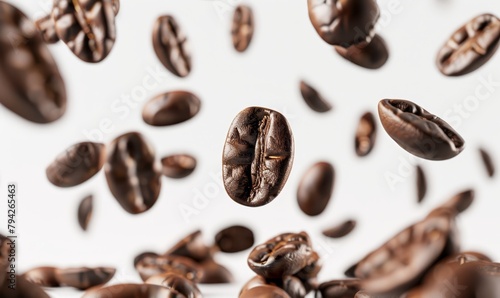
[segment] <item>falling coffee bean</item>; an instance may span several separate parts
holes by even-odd
[[[154,126],[167,126],[177,124],[188,120],[194,117],[199,111],[201,107],[201,102],[197,96],[189,92],[181,91],[174,91],[158,95],[147,102],[144,107],[142,113],[143,120],[148,124]]]
[[[146,280],[145,284],[153,284],[162,286],[167,288],[172,289],[178,292],[186,298],[202,298],[202,295],[199,289],[194,282],[191,281],[180,275],[173,273],[165,273],[163,274],[155,275]]]
[[[234,201],[245,206],[256,207],[266,205],[276,198],[287,181],[293,163],[294,143],[290,127],[284,116],[274,110],[258,107],[249,107],[240,112],[233,121],[229,129],[223,151],[223,182],[227,193]]]
[[[165,157],[161,159],[162,167],[162,171],[163,175],[170,178],[177,179],[183,178],[189,176],[195,169],[197,164],[196,160],[193,156],[185,154],[176,154],[178,155],[173,155]]]
[[[485,149],[481,148],[480,150],[479,148],[480,155],[489,177],[493,177],[495,173],[495,169],[494,164],[490,155]]]
[[[153,276],[169,272],[177,274],[195,282],[199,281],[201,277],[201,272],[199,266],[195,262],[188,258],[179,256],[169,255],[160,256],[146,255],[136,261],[135,267],[143,281],[145,281]]]
[[[421,166],[417,165],[416,170],[417,174],[416,178],[417,192],[417,200],[420,204],[422,202],[426,194],[427,190],[427,182],[426,177],[423,170]]]
[[[238,52],[244,52],[249,46],[253,36],[254,30],[254,20],[252,11],[250,7],[243,5],[239,5],[236,9],[233,16],[232,30],[231,31],[232,35],[232,39],[234,47]]]
[[[29,270],[22,275],[26,280],[34,284],[44,287],[59,287],[60,285],[59,281],[56,278],[55,271],[56,273],[57,268],[53,267],[38,267]]]
[[[46,175],[49,181],[53,184],[60,187],[70,187],[78,185],[88,180],[100,171],[105,161],[105,152],[104,145],[99,143],[83,142],[74,145],[70,147],[65,151],[57,156],[55,160],[46,168]]]
[[[278,287],[283,290],[292,298],[304,298],[307,293],[305,288],[301,280],[293,276],[287,276],[282,279],[270,279],[268,280],[261,276],[257,275],[248,281],[242,288],[239,294],[239,298],[243,295],[247,295],[248,291],[256,287],[264,286],[265,285]]]
[[[156,253],[152,252],[143,252],[135,257],[133,262],[134,266],[134,267],[138,267],[137,266],[144,258],[148,257],[152,257],[155,258],[160,256]]]
[[[345,48],[341,46],[335,46],[335,49],[338,54],[347,60],[359,66],[369,69],[378,69],[382,67],[387,61],[389,57],[389,51],[385,42],[383,38],[376,34],[370,42],[365,41],[355,45]]]
[[[239,296],[239,298],[291,298],[286,292],[278,287],[269,285],[261,285],[263,286],[259,286],[249,289],[251,290],[246,291]]]
[[[7,276],[2,280],[0,280],[0,297],[5,298],[50,298],[49,295],[44,292],[41,287],[26,280],[23,276],[15,275],[15,285],[14,289],[9,286],[13,286],[10,282],[12,278]]]
[[[463,212],[469,208],[473,201],[475,196],[475,192],[474,191],[469,189],[459,193],[455,195],[448,200],[437,208],[434,210],[443,209],[451,209],[454,214],[458,214]]]
[[[148,284],[118,284],[112,286],[96,288],[90,290],[85,293],[81,298],[168,298],[186,298],[186,296],[172,289],[163,286]]]
[[[322,264],[318,253],[314,251],[313,251],[307,259],[306,264],[303,268],[293,275],[304,281],[315,279],[317,276],[322,267]],[[312,246],[311,249],[312,251]]]
[[[354,220],[348,220],[338,225],[331,228],[327,229],[322,232],[325,236],[332,238],[341,238],[347,235],[353,231],[356,225],[356,221]]]
[[[355,139],[355,150],[357,155],[361,157],[368,155],[372,150],[375,144],[376,136],[376,126],[375,119],[374,115],[370,112],[366,112],[360,119],[356,132]]]
[[[176,21],[172,16],[161,16],[155,21],[153,32],[153,45],[157,56],[164,66],[175,75],[181,77],[187,76],[191,70],[191,56],[189,43],[184,33],[179,26]]]
[[[352,298],[360,289],[360,279],[346,279],[344,280],[333,280],[320,284],[318,288],[316,298]]]
[[[153,149],[140,133],[133,132],[118,136],[109,146],[109,150],[105,170],[108,185],[113,195],[121,206],[128,212],[132,214],[136,214],[144,212],[150,209],[156,202],[160,192],[161,184],[161,176],[160,171],[155,162],[155,154]]]
[[[86,231],[90,220],[92,216],[93,206],[93,197],[94,196],[90,195],[82,199],[82,200],[79,205],[78,212],[78,221],[81,228],[85,231]]]
[[[381,122],[385,130],[394,141],[404,149],[414,155],[425,159],[434,160],[444,160],[452,158],[458,155],[464,148],[465,143],[461,136],[446,122],[412,102],[406,100],[388,99],[384,99],[379,102],[378,109]]]
[[[84,267],[80,268],[71,268],[59,269],[59,268],[55,270],[55,277],[61,286],[67,286],[77,288],[75,289],[85,290],[95,286],[102,285],[108,282],[114,275],[116,271],[114,268],[101,267],[95,268],[89,268]]]
[[[229,270],[223,266],[219,264],[212,259],[209,259],[199,264],[201,273],[201,277],[199,281],[200,284],[215,284],[232,283],[234,280],[233,274]]]
[[[449,76],[459,76],[467,74],[476,70],[487,62],[491,58],[498,48],[500,41],[500,19],[493,15],[489,14],[483,14],[472,19],[452,34],[450,38],[440,50],[437,56],[437,65],[442,74]]]
[[[332,108],[331,104],[326,100],[324,99],[320,93],[307,83],[304,81],[300,81],[300,91],[303,98],[307,105],[314,111],[321,113],[329,112]]]
[[[50,123],[60,118],[66,110],[66,92],[64,82],[53,58],[35,26],[25,14],[12,5],[2,1],[0,5],[0,27],[3,32],[0,36],[0,91],[0,103],[16,114],[30,121],[37,123]]]
[[[254,244],[254,236],[253,232],[249,228],[239,225],[235,225],[224,229],[218,232],[215,237],[215,244],[221,252],[230,253],[234,253],[242,251],[252,247]]]
[[[173,255],[185,257],[192,259],[197,262],[202,262],[206,260],[211,258],[211,252],[209,247],[205,243],[201,232],[202,231],[198,230],[185,237],[177,243],[164,254],[167,255]]]
[[[35,21],[35,24],[37,28],[40,32],[46,44],[53,44],[59,41],[59,38],[56,33],[54,23],[52,18],[50,14],[49,14]]]
[[[310,216],[315,216],[321,214],[326,208],[331,197],[334,184],[335,173],[332,165],[327,162],[318,162],[309,168],[306,173],[302,177],[297,192],[297,199],[300,209],[306,214]]]

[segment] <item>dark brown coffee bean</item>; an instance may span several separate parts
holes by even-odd
[[[355,139],[355,150],[357,155],[361,157],[368,155],[372,150],[375,144],[377,127],[376,126],[375,119],[374,115],[370,112],[366,112],[360,119],[356,132]]]
[[[459,193],[454,196],[441,205],[433,211],[443,209],[448,209],[452,210],[455,214],[458,214],[463,212],[468,209],[473,202],[475,196],[475,192],[473,190],[469,189]]]
[[[147,279],[145,283],[159,285],[176,291],[183,295],[187,298],[201,298],[202,295],[199,289],[194,282],[186,278],[181,275],[173,273],[164,273],[157,275],[153,276]]]
[[[55,0],[53,5],[52,16],[56,32],[60,40],[66,43],[69,48],[77,57],[86,62],[96,63],[101,61],[107,57],[113,46],[116,38],[115,11],[113,0]]]
[[[344,275],[347,277],[352,278],[356,277],[355,275],[355,271],[357,264],[355,264],[349,267],[349,268],[345,270]]]
[[[493,177],[495,173],[495,168],[494,164],[490,155],[485,149],[481,148],[479,150],[481,158],[486,169],[487,173],[489,177]]]
[[[384,128],[391,138],[405,150],[421,158],[432,160],[445,160],[457,156],[464,148],[465,142],[459,134],[446,122],[412,102],[406,100],[388,99],[384,99],[379,102],[378,108],[380,119]]]
[[[320,284],[317,291],[316,298],[350,298],[354,297],[356,293],[360,290],[360,279],[347,279],[345,280],[333,280]]]
[[[297,199],[300,209],[306,214],[310,216],[315,216],[321,214],[326,208],[330,200],[332,193],[334,184],[335,172],[332,165],[327,162],[318,162],[309,168],[302,177],[297,190]]]
[[[350,0],[342,1],[316,0],[308,0],[308,5],[309,17],[315,29],[322,39],[329,44],[341,46],[346,48],[352,45],[364,42],[370,42],[374,35],[374,27],[379,17],[380,13],[377,3],[373,0]]]
[[[59,269],[59,268],[55,270],[55,277],[61,286],[67,286],[77,288],[75,289],[85,290],[95,286],[102,285],[108,282],[114,275],[117,269],[105,267],[91,268],[81,267],[83,268],[71,268]]]
[[[459,76],[467,74],[477,69],[487,62],[493,55],[496,51],[500,42],[500,19],[493,15],[489,14],[484,14],[476,17],[471,20],[454,32],[445,44],[440,50],[437,56],[437,65],[442,74],[449,76]]]
[[[195,170],[197,162],[193,156],[185,154],[178,154],[174,155],[168,156],[161,159],[162,167],[162,171],[163,175],[170,178],[177,179],[183,178],[188,176]]]
[[[26,280],[34,284],[45,287],[59,287],[60,285],[59,281],[57,280],[55,275],[56,269],[55,267],[38,267],[29,270],[22,275]]]
[[[172,289],[157,285],[147,284],[118,284],[112,286],[92,289],[88,291],[84,294],[82,298],[186,298],[186,296]]]
[[[138,263],[142,260],[147,257],[151,257],[155,258],[160,256],[156,253],[152,252],[143,252],[135,257],[133,263],[135,268],[136,266],[137,268]]]
[[[298,234],[292,233],[282,234],[270,239],[264,243],[257,246],[252,250],[248,258],[247,262],[250,268],[256,273],[266,278],[281,278],[285,276],[295,274],[308,265],[308,263],[313,253],[310,243],[309,236],[304,231]]]
[[[59,38],[56,33],[54,23],[52,18],[51,15],[47,15],[35,21],[35,24],[37,28],[40,32],[42,36],[44,41],[49,44],[53,44],[59,41]]]
[[[307,292],[301,280],[294,276],[286,276],[282,279],[266,279],[259,274],[248,281],[242,288],[239,295],[240,296],[244,294],[250,290],[250,289],[264,285],[269,285],[278,287],[282,289],[292,298],[303,298],[306,296]]]
[[[359,66],[369,69],[378,69],[382,67],[387,61],[389,57],[389,51],[387,47],[386,43],[384,39],[376,34],[370,42],[365,41],[355,45],[346,48],[339,46],[335,46],[335,50],[340,56],[353,63]]]
[[[314,251],[312,251],[311,255],[307,258],[306,266],[293,275],[297,277],[301,280],[304,281],[310,281],[316,278],[318,274],[322,267],[322,263],[318,254]]]
[[[190,280],[197,282],[201,279],[201,271],[199,267],[195,262],[188,258],[179,256],[169,255],[164,256],[142,255],[140,257],[137,261],[135,266],[142,280],[145,281],[153,276],[165,273],[173,273],[181,275]]]
[[[104,145],[99,143],[84,142],[73,145],[57,156],[55,160],[46,168],[46,175],[49,181],[53,184],[60,187],[70,187],[78,185],[88,180],[100,171],[105,161],[105,152]]]
[[[263,286],[258,286],[251,289],[243,293],[238,297],[240,298],[291,298],[286,292],[278,287],[269,285],[261,285]]]
[[[239,225],[235,225],[224,229],[218,232],[215,237],[215,244],[221,252],[229,253],[233,253],[240,252],[247,249],[252,247],[254,244],[254,236],[253,232],[249,228]]]
[[[174,255],[186,257],[192,259],[197,262],[202,262],[206,260],[211,258],[211,252],[209,247],[205,243],[203,239],[201,231],[197,230],[184,238],[177,243],[164,254],[167,255]]]
[[[0,297],[5,298],[50,298],[42,289],[41,287],[28,281],[22,276],[16,275],[15,277],[16,281],[15,285],[15,289],[9,288],[10,283],[9,276],[6,275],[4,279],[0,281]]]
[[[332,108],[331,104],[326,100],[325,100],[319,92],[307,83],[304,81],[300,81],[300,91],[303,98],[307,105],[314,111],[320,113],[324,113],[330,111]]]
[[[199,281],[200,284],[215,284],[230,283],[234,281],[233,275],[228,269],[211,259],[208,259],[200,264],[201,277]]]
[[[422,168],[422,167],[417,165],[416,170],[417,174],[416,178],[417,194],[417,200],[420,204],[422,202],[426,194],[427,190],[427,182],[426,177]]]
[[[199,111],[201,107],[201,102],[197,96],[189,92],[183,91],[174,91],[158,95],[146,103],[143,109],[142,114],[143,120],[148,124],[154,126],[167,126],[177,124],[188,120],[194,117]]]
[[[16,114],[30,121],[37,123],[48,123],[59,119],[64,113],[66,109],[66,92],[64,82],[56,64],[41,36],[33,23],[27,18],[25,14],[13,6],[5,2],[0,2],[0,26],[4,33],[0,35],[0,91],[0,103]]]
[[[128,212],[132,214],[136,214],[144,212],[150,209],[155,203],[159,195],[161,187],[161,176],[159,168],[156,163],[154,150],[141,134],[133,132],[119,136],[110,145],[107,160],[105,166],[105,172],[108,185],[113,195],[121,206]]]
[[[340,224],[325,230],[321,233],[326,236],[332,238],[339,238],[343,237],[347,235],[354,230],[354,229],[356,225],[356,221],[354,220],[348,220]]]
[[[236,202],[245,206],[256,207],[265,205],[271,202],[280,192],[287,180],[293,163],[294,147],[293,135],[287,121],[284,116],[277,112],[269,109],[258,107],[249,107],[240,112],[233,121],[229,129],[223,151],[223,176],[224,186],[229,196]]]
[[[93,197],[94,196],[90,195],[82,199],[82,200],[79,205],[78,212],[78,221],[81,228],[85,231],[86,231],[89,223],[92,216],[93,206]]]
[[[254,22],[253,13],[250,7],[243,5],[237,6],[233,16],[233,20],[231,34],[232,32],[232,39],[234,47],[238,52],[244,52],[249,46],[253,36],[254,30]]]
[[[153,32],[153,45],[157,56],[164,66],[175,75],[181,77],[185,77],[190,73],[192,65],[190,47],[186,36],[173,17],[168,15],[166,16],[161,16],[155,21]]]

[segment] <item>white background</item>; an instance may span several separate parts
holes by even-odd
[[[232,47],[229,31],[233,1],[185,0],[123,0],[117,20],[117,41],[109,57],[99,65],[80,62],[63,43],[49,46],[65,79],[68,92],[68,110],[62,119],[50,125],[35,125],[0,107],[0,196],[4,196],[0,214],[0,233],[6,233],[7,182],[18,183],[18,228],[19,238],[18,273],[39,265],[70,266],[113,266],[120,269],[113,282],[140,282],[132,266],[133,256],[145,250],[162,252],[189,232],[201,228],[208,243],[220,228],[237,223],[253,227],[258,243],[281,232],[305,230],[310,233],[324,259],[324,267],[319,276],[320,281],[341,277],[347,267],[407,225],[417,220],[438,204],[457,192],[473,186],[476,191],[476,200],[473,206],[458,219],[464,250],[479,250],[500,261],[499,177],[488,179],[477,150],[482,145],[499,161],[500,144],[499,127],[500,87],[496,86],[486,100],[478,101],[473,98],[482,78],[500,82],[500,53],[477,72],[458,78],[448,78],[439,73],[434,62],[437,51],[453,31],[477,14],[488,12],[500,15],[500,2],[492,0],[379,1],[383,14],[378,29],[390,47],[390,59],[382,69],[374,71],[362,69],[342,59],[315,32],[308,18],[306,0],[242,1],[254,9],[256,30],[251,46],[246,53],[239,54]],[[112,122],[112,131],[102,134],[106,143],[121,134],[133,130],[143,133],[155,146],[158,157],[177,152],[188,152],[197,157],[199,165],[191,177],[181,180],[164,179],[160,199],[149,212],[134,216],[125,212],[108,191],[103,171],[79,187],[63,189],[52,186],[45,177],[45,167],[69,145],[89,139],[82,132],[96,129],[103,120]],[[240,110],[253,105],[269,107],[286,114],[293,130],[296,146],[294,166],[288,181],[280,196],[268,205],[260,208],[249,208],[233,203],[215,176],[220,175],[222,146],[230,123]],[[367,158],[358,158],[354,151],[354,135],[360,115],[367,111],[376,112],[377,102],[383,98],[403,98],[411,100],[449,121],[466,140],[466,150],[449,161],[431,162],[412,158],[392,141],[380,126],[376,147]],[[151,42],[152,24],[161,14],[172,14],[187,34],[192,47],[193,71],[187,78],[180,79],[167,72],[155,57]],[[203,102],[201,112],[190,121],[172,127],[152,128],[141,121],[141,109],[145,101],[158,93],[183,88],[196,93]],[[330,161],[337,171],[333,198],[323,214],[314,218],[304,215],[297,206],[295,194],[300,177],[309,166],[320,160]],[[238,282],[231,286],[201,288],[210,297],[236,297],[240,286],[253,275],[246,263],[248,251],[233,255],[218,255],[217,259],[234,272]],[[150,68],[165,71],[158,85],[136,101],[137,105],[128,114],[113,112],[113,106],[121,97],[138,91]],[[305,79],[333,103],[334,109],[326,114],[318,114],[310,110],[301,98],[298,87],[299,79]],[[321,230],[349,218],[358,219],[358,226],[352,234],[341,240],[329,240],[322,237]],[[76,211],[81,198],[94,193],[95,210],[87,233],[82,232],[77,223]],[[429,181],[428,195],[421,205],[416,203],[414,167],[406,165],[415,161],[423,166]],[[50,7],[51,0],[12,1],[33,19],[40,16]],[[178,208],[184,204],[191,206],[198,190],[209,200],[207,204],[186,222]],[[50,291],[52,297],[80,297],[81,293],[68,290]],[[453,106],[468,104],[469,111],[458,118]],[[401,178],[392,189],[385,178],[388,172]],[[387,10],[391,2],[396,4],[396,9]]]

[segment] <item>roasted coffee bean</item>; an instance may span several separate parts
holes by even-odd
[[[136,262],[135,267],[143,281],[145,281],[153,276],[165,273],[174,273],[183,276],[188,279],[197,282],[201,277],[201,271],[199,267],[195,262],[188,258],[170,255],[164,256],[142,255],[142,257]]]
[[[161,16],[155,21],[153,32],[153,45],[157,56],[164,66],[175,75],[180,77],[184,77],[190,74],[192,62],[190,48],[187,38],[173,17],[168,15],[166,16]]]
[[[308,259],[307,258],[306,266],[300,270],[296,273],[293,275],[299,278],[303,281],[310,281],[315,278],[316,278],[318,274],[322,267],[322,264],[319,256],[316,251],[312,251],[312,252]]]
[[[43,17],[35,21],[35,24],[37,28],[40,32],[42,36],[44,41],[49,44],[53,44],[59,41],[59,38],[56,33],[54,23],[52,18],[50,14],[48,15]]]
[[[459,193],[454,196],[441,205],[433,211],[443,209],[448,209],[452,210],[455,214],[458,214],[463,212],[468,209],[473,202],[475,196],[475,192],[474,191],[469,189]]]
[[[242,251],[252,247],[254,244],[254,236],[253,232],[249,228],[239,225],[235,225],[224,229],[218,232],[215,237],[215,244],[220,251],[227,253],[234,253]]]
[[[426,177],[423,170],[421,166],[417,165],[416,170],[417,174],[416,178],[417,194],[417,200],[420,204],[422,202],[426,194],[427,190],[427,182]]]
[[[53,267],[38,267],[29,270],[22,275],[26,280],[34,284],[45,287],[59,287],[60,285],[59,281],[56,278],[55,271],[56,273],[57,268]]]
[[[151,257],[155,258],[160,256],[156,253],[152,252],[143,252],[135,257],[133,263],[135,268],[136,266],[137,268],[138,263],[142,260],[147,257]]]
[[[188,176],[195,170],[197,162],[193,156],[185,154],[177,154],[175,155],[168,156],[161,159],[162,167],[162,174],[167,177],[175,179],[180,179]]]
[[[292,233],[287,233],[279,235],[254,248],[249,255],[247,262],[250,268],[256,273],[266,278],[281,278],[288,275],[292,275],[298,272],[302,269],[307,266],[313,252],[310,243],[309,236],[304,231],[298,234]]]
[[[452,34],[448,40],[438,53],[437,58],[437,65],[442,74],[449,76],[459,76],[467,74],[477,69],[487,62],[493,55],[496,51],[500,42],[500,19],[493,15],[489,14],[483,14],[472,19]]]
[[[254,22],[253,13],[250,7],[243,5],[237,6],[233,16],[233,20],[231,34],[232,32],[232,39],[234,47],[238,52],[244,52],[249,46],[253,36],[254,30]]]
[[[354,220],[348,220],[340,224],[325,230],[321,233],[326,236],[332,238],[340,238],[345,236],[352,232],[356,225],[356,221]]]
[[[474,268],[478,273],[478,284],[476,288],[476,297],[500,297],[500,263],[496,263],[485,261],[479,261],[474,264]]]
[[[375,144],[376,136],[376,128],[375,117],[371,112],[367,112],[361,116],[356,132],[355,139],[355,150],[357,155],[361,157],[368,155],[372,150]]]
[[[331,104],[326,100],[323,97],[317,90],[304,81],[300,81],[300,90],[302,97],[308,106],[314,111],[320,113],[324,113],[330,111],[332,108]]]
[[[389,57],[389,51],[387,47],[386,43],[384,39],[376,34],[370,42],[365,41],[355,45],[346,48],[339,46],[335,46],[335,50],[340,56],[353,63],[359,66],[369,69],[378,69],[382,67],[387,61]]]
[[[150,209],[155,203],[159,195],[161,186],[161,176],[160,171],[155,162],[155,155],[154,150],[140,133],[131,132],[120,136],[113,141],[109,147],[108,157],[105,166],[105,172],[108,185],[113,195],[121,206],[128,212],[132,214],[136,214],[144,212]]]
[[[326,208],[330,200],[333,191],[335,172],[332,165],[327,162],[319,162],[311,166],[302,177],[297,190],[297,199],[300,209],[306,214],[310,216],[316,216],[322,213]]]
[[[354,297],[356,293],[360,290],[360,279],[347,279],[345,280],[333,280],[320,284],[316,293],[316,298],[350,298]]]
[[[212,284],[233,283],[234,279],[233,275],[228,269],[211,259],[208,259],[200,264],[201,277],[199,281],[200,284]]]
[[[5,298],[50,298],[41,288],[41,287],[28,281],[22,276],[16,275],[15,278],[15,289],[8,287],[12,285],[10,282],[10,278],[6,275],[4,279],[0,281],[0,297]]]
[[[3,1],[0,4],[0,27],[3,32],[0,36],[0,91],[0,103],[16,114],[30,121],[37,123],[48,123],[59,119],[64,113],[66,109],[66,92],[64,82],[53,58],[34,24],[27,18],[25,14],[13,6]]]
[[[250,107],[240,112],[233,121],[229,129],[223,151],[223,176],[224,186],[228,194],[235,202],[252,207],[262,206],[271,202],[280,192],[287,180],[293,163],[294,145],[292,133],[287,121],[284,116],[277,112],[269,109],[258,107]]]
[[[494,164],[490,155],[486,150],[481,148],[480,150],[479,148],[481,158],[486,169],[487,173],[489,177],[493,177],[495,173],[495,169]]]
[[[238,297],[240,298],[291,298],[286,292],[278,287],[269,285],[261,285],[263,286],[258,286],[251,289],[243,293]]]
[[[81,290],[85,290],[95,286],[102,285],[108,282],[114,275],[117,269],[105,267],[91,268],[81,267],[83,268],[75,268],[55,269],[55,277],[61,286],[67,286],[76,288]]]
[[[62,40],[78,58],[86,62],[96,63],[101,61],[107,57],[113,47],[116,37],[115,14],[116,5],[114,5],[113,0],[90,0],[86,1],[78,0],[54,0],[52,15],[56,32],[60,40]]]
[[[55,160],[46,168],[46,175],[49,181],[53,184],[60,187],[70,187],[78,185],[88,180],[100,171],[105,161],[105,152],[104,145],[99,143],[84,142],[73,145],[57,156]]]
[[[142,114],[143,120],[148,124],[154,126],[167,126],[177,124],[188,120],[194,117],[199,111],[201,107],[201,101],[197,96],[189,92],[183,91],[174,91],[158,95],[146,103],[143,109]]]
[[[341,1],[319,0],[308,0],[308,5],[309,17],[316,31],[324,41],[332,45],[342,46],[346,48],[362,42],[370,42],[374,35],[374,27],[379,17],[380,13],[377,3],[373,0],[351,0]]]
[[[202,295],[199,289],[194,282],[178,274],[172,273],[166,273],[157,275],[148,278],[145,283],[159,285],[176,291],[185,296],[185,298],[201,298]]]
[[[92,216],[93,206],[93,196],[89,195],[82,200],[79,205],[78,212],[78,221],[81,228],[85,231],[86,231],[90,220]]]
[[[174,255],[186,257],[192,259],[197,262],[202,262],[206,260],[211,258],[211,252],[209,247],[205,243],[203,239],[201,231],[197,230],[184,238],[177,243],[164,254],[167,255]]]
[[[244,294],[250,290],[250,289],[264,285],[269,285],[278,287],[282,289],[292,298],[301,298],[305,297],[307,293],[305,288],[302,282],[299,278],[292,276],[286,276],[282,279],[270,279],[266,280],[263,276],[257,275],[248,281],[242,288],[239,295],[240,296]]]
[[[379,102],[378,109],[381,122],[384,128],[391,138],[405,150],[419,157],[431,160],[444,160],[454,157],[460,153],[464,148],[465,143],[461,136],[446,122],[412,102],[406,100],[388,99],[384,99]]]
[[[186,296],[172,289],[157,285],[147,284],[120,284],[112,286],[92,289],[88,291],[84,294],[82,298],[186,298]]]

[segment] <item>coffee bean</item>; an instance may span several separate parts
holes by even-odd
[[[232,35],[232,39],[234,47],[238,52],[244,52],[248,47],[252,39],[254,31],[254,22],[253,13],[250,7],[243,5],[237,6],[233,16],[232,30],[231,31]]]
[[[181,77],[187,76],[191,70],[191,56],[190,47],[186,36],[173,17],[168,15],[166,16],[161,16],[155,21],[153,32],[153,46],[157,56],[164,66],[175,75]]]
[[[417,191],[417,200],[420,204],[422,202],[426,194],[427,190],[427,182],[426,177],[422,168],[422,167],[417,165],[416,169],[417,173],[416,179]]]
[[[406,100],[386,99],[379,102],[378,108],[380,119],[384,128],[391,138],[405,150],[421,158],[432,160],[445,160],[457,156],[464,148],[465,143],[461,136],[446,122],[412,102]]]
[[[78,58],[86,62],[95,63],[99,62],[105,59],[112,49],[116,38],[115,13],[116,6],[114,7],[113,0],[55,0],[53,5],[52,16],[56,32],[60,40],[62,40]]]
[[[291,298],[286,292],[278,287],[269,285],[261,285],[263,286],[258,286],[251,289],[243,293],[238,297],[240,298]]]
[[[179,256],[167,255],[162,256],[144,255],[136,262],[135,267],[143,281],[145,281],[153,276],[165,273],[175,273],[195,282],[199,281],[201,277],[201,271],[199,267],[195,262],[188,258]]]
[[[473,190],[469,189],[459,193],[455,195],[448,200],[437,208],[434,210],[444,209],[448,209],[452,210],[455,214],[458,214],[463,212],[468,209],[473,202],[475,196],[475,192]]]
[[[325,100],[319,92],[307,83],[304,81],[300,81],[300,91],[303,98],[307,105],[314,111],[321,113],[329,112],[332,108],[331,104],[326,100]]]
[[[59,269],[59,268],[55,270],[55,277],[61,286],[67,286],[77,288],[75,289],[85,290],[95,286],[102,285],[108,282],[114,275],[117,269],[104,267],[93,268],[89,268],[84,267],[80,268],[71,268]]]
[[[203,239],[201,231],[197,230],[184,238],[177,243],[164,254],[167,255],[173,255],[185,257],[192,259],[197,262],[202,262],[206,260],[211,258],[211,252],[209,247],[205,243]]]
[[[300,209],[306,214],[310,216],[316,216],[322,213],[326,208],[331,197],[334,184],[335,172],[332,165],[327,162],[319,162],[311,166],[302,177],[297,190],[297,199]]]
[[[50,298],[41,288],[41,287],[28,281],[22,276],[16,275],[15,277],[16,281],[15,288],[13,289],[9,287],[10,283],[10,278],[6,275],[4,279],[0,281],[0,297],[5,298]]]
[[[500,297],[500,263],[495,263],[487,261],[479,261],[474,264],[474,269],[478,272],[477,275],[478,283],[476,289],[475,297]]]
[[[335,46],[335,50],[340,56],[353,63],[359,66],[369,69],[378,69],[382,67],[387,61],[389,57],[389,51],[387,47],[386,43],[384,39],[376,34],[370,42],[365,41],[355,45],[346,48],[339,46]]]
[[[353,298],[360,289],[360,279],[347,279],[345,280],[333,280],[320,284],[318,288],[316,298]]]
[[[493,55],[496,51],[500,42],[500,19],[493,15],[489,14],[483,14],[472,19],[452,34],[451,36],[439,51],[437,57],[437,65],[442,74],[449,76],[459,76],[467,74],[476,70],[487,62]]]
[[[340,238],[345,236],[349,234],[354,229],[356,225],[356,221],[354,220],[348,220],[340,224],[325,230],[321,233],[326,236],[332,238]]]
[[[78,212],[78,221],[81,228],[85,231],[86,231],[90,220],[92,216],[93,206],[93,197],[94,196],[90,195],[82,199],[82,200],[79,205]]]
[[[53,44],[58,42],[59,38],[56,33],[54,23],[52,18],[50,14],[49,14],[35,21],[35,24],[37,28],[40,32],[46,44]]]
[[[254,244],[254,236],[253,232],[249,228],[242,226],[238,225],[234,225],[224,229],[218,232],[215,237],[215,244],[220,251],[227,253],[233,253],[240,252],[247,249],[252,247]]]
[[[240,297],[247,292],[253,288],[265,285],[275,286],[280,288],[284,290],[291,298],[304,298],[307,293],[305,288],[302,282],[299,278],[292,276],[286,276],[282,279],[265,279],[264,277],[257,275],[248,281],[242,288],[239,295]]]
[[[37,123],[48,123],[59,119],[64,113],[66,109],[66,92],[64,82],[53,58],[35,26],[26,15],[15,7],[5,2],[0,2],[0,26],[4,33],[0,35],[0,91],[0,103],[16,114],[30,121]]]
[[[316,278],[318,274],[322,267],[322,264],[319,256],[317,252],[313,251],[312,251],[311,255],[307,258],[306,265],[305,267],[304,267],[296,273],[293,275],[299,278],[303,281],[310,281],[315,278]]]
[[[233,274],[229,270],[223,266],[219,264],[212,259],[208,259],[200,264],[201,277],[199,281],[200,284],[213,284],[232,283],[234,280]]]
[[[135,257],[133,263],[135,268],[136,266],[137,268],[138,263],[142,261],[142,260],[147,257],[151,257],[155,258],[160,256],[156,253],[152,252],[143,252]]]
[[[105,152],[104,145],[99,143],[83,142],[73,145],[57,156],[55,160],[46,168],[46,175],[49,181],[53,184],[60,187],[70,187],[78,185],[86,181],[99,172],[103,165],[105,160]]]
[[[183,178],[189,176],[195,169],[197,164],[196,160],[193,156],[185,154],[178,154],[174,155],[168,156],[161,159],[162,167],[162,174],[167,177],[175,179]]]
[[[154,126],[167,126],[177,124],[188,120],[194,117],[199,111],[201,107],[201,102],[197,96],[189,92],[181,91],[174,91],[158,95],[146,103],[143,109],[142,114],[143,120],[148,124]]]
[[[360,119],[356,132],[355,139],[355,150],[357,155],[361,157],[368,155],[372,150],[375,144],[377,127],[376,126],[375,119],[374,115],[370,112],[366,112]]]
[[[153,284],[162,286],[167,288],[172,289],[178,292],[186,298],[201,298],[202,294],[194,282],[191,281],[180,275],[173,273],[165,273],[153,276],[146,280],[146,284]]]
[[[495,173],[495,168],[494,164],[490,155],[485,149],[481,148],[482,149],[479,149],[481,157],[481,158],[486,169],[487,173],[489,177],[493,177]]]
[[[22,275],[26,280],[34,284],[44,287],[59,287],[60,285],[59,281],[56,278],[55,273],[58,268],[52,267],[38,267],[29,270]]]
[[[92,289],[88,291],[84,294],[82,298],[167,298],[186,298],[186,296],[172,289],[157,285],[147,284],[118,284],[112,286]]]
[[[370,42],[374,35],[374,27],[379,17],[380,13],[377,3],[373,0],[349,0],[341,2],[337,1],[317,0],[308,0],[308,5],[309,17],[315,30],[324,41],[332,45],[338,45],[346,48],[352,45],[358,44],[362,42]]]
[[[287,180],[293,163],[294,145],[292,133],[287,121],[284,116],[277,112],[269,109],[258,107],[249,107],[240,112],[233,121],[229,129],[223,151],[223,176],[224,186],[229,196],[236,202],[245,206],[256,207],[270,203],[280,192]]]
[[[160,171],[155,161],[155,154],[153,149],[140,133],[132,132],[117,137],[110,145],[107,160],[105,166],[105,172],[108,185],[113,195],[121,206],[128,212],[132,214],[136,214],[144,212],[150,209],[155,203],[159,195],[161,186],[161,176]]]

